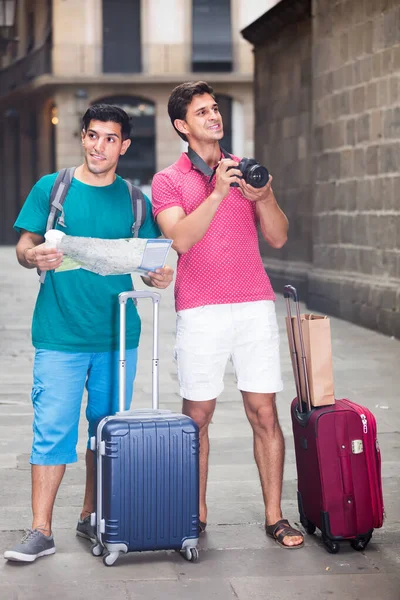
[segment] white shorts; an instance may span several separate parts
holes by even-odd
[[[178,369],[178,376],[181,396],[187,400],[202,401],[213,399],[219,396],[224,388],[223,380],[227,361],[231,358],[236,374],[238,390],[259,393],[274,393],[283,390],[280,365],[279,334],[274,301],[258,301],[244,303],[232,304],[210,305],[182,310],[177,313],[177,329],[175,351]]]

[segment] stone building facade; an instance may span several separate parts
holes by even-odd
[[[186,146],[174,132],[167,115],[167,101],[172,88],[183,81],[204,79],[214,87],[224,114],[229,149],[240,155],[253,155],[253,57],[251,45],[241,36],[240,30],[274,4],[275,0],[98,0],[17,0],[15,35],[19,41],[9,44],[6,54],[0,55],[0,201],[2,216],[0,223],[0,244],[13,244],[16,239],[12,226],[19,209],[31,187],[40,176],[66,166],[77,165],[82,159],[79,140],[81,115],[89,104],[103,100],[122,105],[133,118],[132,146],[120,162],[120,173],[149,192],[152,175],[175,160]]]
[[[275,251],[263,245],[265,265],[279,291],[286,281],[296,284],[309,308],[336,315],[392,336],[400,336],[400,0],[283,0],[243,31],[244,37],[255,45],[255,154],[270,170],[274,177],[274,190],[290,221],[289,241],[282,250]]]

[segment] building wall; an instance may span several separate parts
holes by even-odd
[[[18,0],[17,4],[16,19],[16,27],[18,34],[18,43],[10,44],[6,51],[0,53],[0,69],[6,67],[17,59],[23,58],[28,52],[28,17],[29,13],[34,13],[34,29],[33,33],[34,39],[34,45],[31,52],[38,48],[44,43],[49,32],[49,27],[51,23],[49,17],[49,8],[52,0]]]
[[[174,86],[180,81],[200,79],[203,75],[191,73],[191,3],[184,0],[141,0],[143,75],[163,78],[163,83],[146,82],[146,77],[141,83],[117,82],[113,84],[102,82],[101,71],[102,18],[101,0],[88,0],[83,11],[81,0],[53,0],[53,71],[56,76],[83,78],[79,86],[66,85],[58,88],[54,97],[57,106],[59,121],[57,128],[57,169],[73,164],[82,159],[80,147],[76,142],[76,128],[79,121],[75,97],[76,87],[83,87],[87,93],[87,105],[103,97],[113,95],[131,95],[147,98],[156,104],[156,162],[158,170],[165,167],[178,157],[182,149],[180,140],[171,126],[167,111],[168,97]],[[252,156],[254,152],[253,132],[254,128],[252,82],[238,83],[233,75],[231,83],[212,84],[216,92],[233,96],[235,110],[234,133],[235,151],[247,156]],[[251,45],[240,36],[240,29],[252,18],[258,17],[272,3],[267,0],[250,0],[245,10],[241,0],[232,0],[231,6],[232,26],[232,38],[234,49],[234,73],[247,75],[253,73],[253,54]],[[85,81],[85,76],[99,74],[99,83]]]
[[[35,48],[40,47],[46,40],[50,32],[51,24],[51,12],[50,8],[51,4],[51,0],[25,0],[26,4],[34,14],[34,26]],[[25,11],[24,10],[26,16],[26,9]]]
[[[190,4],[184,0],[166,0],[162,3],[151,0],[146,2],[142,2],[143,67],[146,72],[156,75],[160,75],[191,72],[191,17]]]
[[[314,100],[313,105],[315,185],[314,194],[313,269],[309,276],[309,305],[400,337],[400,144],[400,2],[391,0],[355,0],[332,3],[325,0],[313,0],[313,76]]]
[[[294,282],[301,290],[301,297],[311,309],[339,316],[390,335],[400,336],[400,113],[400,0],[312,0],[312,15],[298,23],[285,24],[289,2],[284,0],[274,8],[274,18],[283,26],[276,36],[262,35],[262,30],[254,28],[256,69],[255,83],[256,129],[255,135],[256,155],[272,171],[276,195],[290,222],[288,243],[282,250],[274,251],[262,244],[266,267],[279,292],[285,282]],[[305,8],[307,0],[296,0],[295,6]],[[267,30],[268,12],[261,25]]]
[[[15,198],[20,199],[19,179],[16,175],[15,163],[19,161],[20,152],[19,120],[17,115],[7,114],[0,123],[1,127],[3,152],[2,153],[2,175],[0,183],[2,195],[6,192]],[[15,214],[14,206],[10,203],[6,203],[2,209],[2,216],[0,220],[0,231],[3,239],[10,243],[14,236],[11,228]]]
[[[52,156],[53,150],[50,141],[52,137],[52,131],[55,137],[57,132],[51,122],[51,109],[54,103],[53,98],[49,98],[44,92],[36,99],[36,104],[34,105],[34,109],[37,115],[37,176],[39,177],[52,171],[54,167],[53,163],[54,157]]]
[[[98,84],[90,87],[87,102],[88,106],[109,95],[139,96],[155,103],[156,162],[158,171],[171,163],[171,156],[178,156],[181,151],[179,138],[171,125],[167,111],[167,104],[169,95],[172,88],[169,84],[155,86],[143,84],[139,85],[109,86]],[[80,120],[75,108],[76,101],[74,96],[75,88],[70,86],[59,91],[55,97],[60,121],[57,127],[57,168],[62,168],[74,164],[79,164],[83,157],[79,136]]]
[[[142,73],[103,73],[103,27],[102,0],[18,0],[17,25],[18,45],[10,45],[6,55],[2,56],[0,66],[9,67],[2,80],[9,90],[8,96],[0,93],[0,175],[0,198],[2,214],[7,215],[0,226],[0,243],[12,243],[16,239],[11,227],[20,206],[37,178],[55,169],[78,164],[82,159],[80,136],[80,118],[88,105],[101,98],[122,95],[130,95],[150,100],[155,103],[155,163],[158,171],[178,158],[184,146],[172,127],[167,112],[168,97],[174,87],[185,80],[210,79],[216,93],[231,95],[233,102],[233,151],[239,155],[252,156],[254,152],[254,119],[252,83],[253,61],[252,46],[240,36],[240,29],[267,10],[274,0],[231,0],[233,63],[232,73],[192,73],[192,3],[188,0],[141,0],[141,39]],[[34,13],[34,46],[28,49],[29,16]],[[58,117],[57,125],[52,124],[52,116]],[[77,95],[83,92],[84,97],[80,101]],[[51,114],[53,104],[57,113]]]
[[[311,179],[312,162],[311,147],[311,22],[307,20],[290,26],[265,45],[255,46],[255,91],[256,99],[255,118],[257,125],[255,140],[255,157],[265,165],[273,177],[273,188],[280,205],[290,221],[290,234],[287,244],[280,250],[274,250],[260,237],[261,252],[267,258],[268,272],[277,290],[281,290],[287,279],[286,275],[289,269],[292,280],[297,286],[303,286],[312,261],[312,202]]]
[[[102,67],[102,4],[100,0],[53,0],[52,36],[53,40],[53,74],[65,77],[77,75],[82,76],[100,74]]]
[[[139,96],[155,103],[156,160],[157,170],[163,169],[179,156],[182,151],[181,140],[171,125],[167,110],[168,98],[175,84],[166,83],[155,85],[143,83],[139,85],[110,86],[102,84],[90,86],[87,101],[88,105],[97,101],[106,96],[117,95]],[[56,129],[56,146],[57,168],[62,168],[74,164],[78,164],[82,157],[81,148],[78,136],[80,122],[79,115],[76,110],[75,87],[65,86],[54,95],[54,100],[57,107],[59,122]],[[235,131],[239,127],[237,141],[233,140],[233,151],[248,156],[252,156],[254,152],[253,143],[254,118],[251,108],[253,99],[252,90],[248,84],[220,84],[213,85],[215,92],[232,96],[235,101]]]

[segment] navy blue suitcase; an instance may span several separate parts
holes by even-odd
[[[181,552],[187,560],[194,561],[198,558],[199,494],[199,434],[197,425],[189,417],[166,410],[159,410],[158,349],[158,313],[160,294],[146,291],[133,291],[119,294],[120,310],[119,412],[115,415],[104,418],[98,424],[96,437],[91,439],[91,449],[96,451],[96,512],[92,514],[91,521],[96,528],[97,542],[92,547],[92,554],[98,556],[103,555],[103,563],[108,566],[114,564],[121,552],[148,551],[174,549]],[[153,334],[152,409],[141,409],[124,411],[126,391],[125,358],[126,302],[135,298],[151,298],[153,302],[154,330]]]

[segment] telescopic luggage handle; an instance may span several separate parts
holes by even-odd
[[[301,324],[301,320],[298,295],[296,288],[290,285],[284,285],[284,296],[287,310],[288,320],[289,345],[291,354],[293,371],[295,379],[299,412],[302,413],[303,409],[300,380],[300,369],[299,360],[295,345],[293,323],[290,304],[290,298],[294,301],[296,309],[297,323],[298,327],[301,353],[301,360],[304,377],[304,381],[306,390],[306,399],[307,411],[311,412],[311,400],[306,361],[303,336]]]
[[[158,409],[159,403],[159,384],[158,367],[159,359],[158,344],[159,322],[159,304],[161,297],[158,292],[142,291],[121,292],[118,297],[120,306],[120,344],[119,367],[119,411],[124,413],[126,402],[126,304],[129,299],[146,298],[151,298],[153,303],[153,344],[152,367],[152,409]]]
[[[290,285],[285,285],[284,288],[284,297],[285,299],[292,298],[294,302],[298,302],[298,296],[296,288]]]

